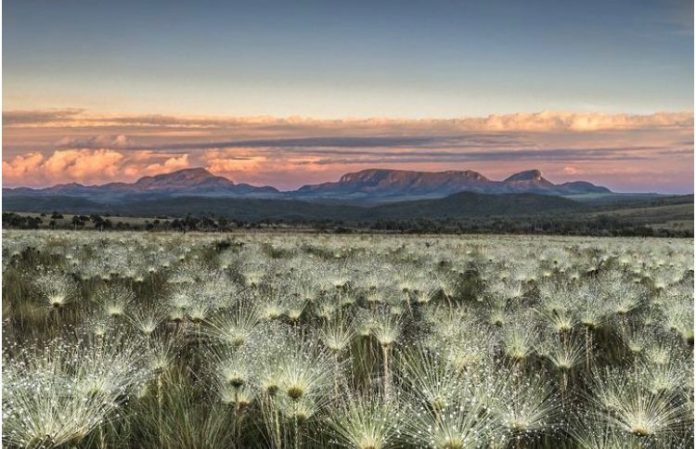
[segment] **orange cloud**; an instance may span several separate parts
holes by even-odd
[[[79,180],[86,182],[98,182],[103,179],[111,179],[118,175],[120,164],[124,158],[124,154],[111,150],[60,150],[54,152],[51,156],[42,163],[41,168],[46,176],[54,179],[65,178]]]
[[[229,149],[217,149],[204,151],[200,158],[201,165],[217,175],[224,176],[237,182],[256,184],[268,184],[284,188],[311,182],[333,180],[337,172],[346,168],[345,164],[337,164],[338,167],[320,163],[321,158],[305,154],[286,153],[272,148],[231,148]],[[285,184],[290,180],[290,186]]]
[[[611,130],[650,129],[659,128],[684,127],[692,127],[694,114],[685,112],[681,113],[657,113],[646,115],[623,114],[585,113],[555,112],[546,111],[537,113],[520,113],[504,115],[492,115],[477,122],[480,131],[534,131],[538,132],[551,131],[584,132],[592,131]]]
[[[12,183],[25,181],[29,176],[35,172],[44,160],[44,156],[39,153],[29,153],[25,155],[18,155],[9,161],[2,160],[2,173],[5,182]]]
[[[151,175],[174,171],[186,168],[190,166],[189,161],[189,154],[184,154],[178,157],[171,157],[166,159],[162,162],[152,163],[146,166],[140,173],[143,174]]]
[[[227,150],[208,150],[203,152],[202,160],[210,171],[220,174],[231,174],[260,171],[260,169],[267,168],[271,165],[276,165],[274,162],[265,156],[255,155],[253,149],[236,148]]]
[[[57,150],[47,157],[39,153],[31,153],[24,155],[18,155],[9,160],[2,162],[3,184],[10,185],[41,186],[54,183],[75,182],[86,184],[102,183],[112,181],[133,180],[146,175],[178,170],[189,166],[188,154],[172,157],[147,151],[123,153],[112,149],[72,149],[68,150]]]

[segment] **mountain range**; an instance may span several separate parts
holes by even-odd
[[[508,193],[533,193],[553,195],[566,195],[596,193],[612,193],[609,189],[583,181],[555,184],[544,178],[539,170],[530,170],[517,173],[501,181],[490,180],[478,172],[468,170],[461,171],[428,172],[376,169],[370,169],[344,175],[336,182],[331,182],[315,185],[306,185],[293,192],[296,197],[341,198],[372,198],[389,199],[406,197],[411,198],[433,198],[442,197],[461,192],[469,192],[499,194]]]
[[[501,181],[492,180],[475,171],[454,171],[434,172],[370,169],[343,175],[338,181],[303,186],[293,191],[282,191],[270,186],[254,186],[247,184],[237,184],[227,178],[214,175],[204,168],[192,168],[154,176],[146,176],[133,183],[118,182],[91,186],[73,183],[37,189],[23,187],[15,188],[3,188],[3,197],[78,197],[100,203],[126,202],[136,200],[189,196],[245,198],[316,200],[344,200],[372,203],[441,198],[460,192],[495,194],[529,193],[545,195],[566,196],[589,194],[611,194],[610,189],[582,181],[555,184],[544,178],[539,170],[528,170],[517,173]]]
[[[63,184],[40,189],[20,188],[3,188],[3,219],[10,223],[12,214],[46,214],[53,213],[123,217],[127,220],[164,220],[188,217],[217,217],[248,224],[279,223],[286,225],[346,226],[351,229],[402,229],[434,232],[441,229],[477,232],[514,232],[587,233],[594,235],[612,235],[619,231],[629,235],[649,235],[650,229],[660,229],[673,235],[693,235],[693,195],[681,196],[612,193],[609,189],[583,181],[555,184],[544,178],[538,170],[522,171],[500,181],[492,180],[474,171],[425,172],[373,169],[342,175],[338,181],[305,186],[292,191],[280,191],[273,187],[238,184],[224,177],[214,175],[201,167],[141,178],[133,183],[118,182],[100,185]]]

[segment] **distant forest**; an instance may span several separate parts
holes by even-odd
[[[341,220],[291,219],[238,220],[221,217],[187,215],[182,218],[159,217],[155,218],[126,219],[95,214],[65,216],[60,213],[25,214],[5,211],[2,215],[2,224],[5,229],[60,229],[100,231],[104,232],[128,230],[158,232],[166,231],[187,232],[223,232],[246,229],[304,229],[329,233],[382,232],[413,234],[441,233],[446,234],[532,234],[604,236],[679,237],[693,237],[693,229],[656,228],[607,215],[601,215],[582,219],[577,216],[567,217],[544,216],[540,217],[513,217],[457,219],[453,218],[433,219],[422,218],[408,219],[380,219],[367,222],[345,222]]]

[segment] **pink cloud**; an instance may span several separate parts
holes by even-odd
[[[103,149],[105,150],[59,150],[54,152],[49,158],[44,161],[39,168],[46,176],[52,179],[68,178],[85,182],[98,182],[103,179],[111,179],[119,174],[119,168],[124,157],[124,155],[116,151]]]
[[[26,179],[38,169],[44,161],[44,156],[40,153],[28,153],[24,155],[18,155],[8,161],[2,160],[2,171],[4,182],[9,183],[17,183],[26,181]]]
[[[166,159],[162,162],[152,163],[142,169],[141,175],[152,175],[184,169],[190,166],[188,153],[177,157],[171,157]]]
[[[115,181],[131,181],[146,175],[178,170],[189,166],[189,154],[173,156],[146,151],[122,152],[111,149],[70,149],[68,150],[57,150],[47,156],[40,153],[31,153],[16,156],[2,162],[3,185],[43,186],[56,183],[75,182],[86,184],[94,184]]]
[[[132,143],[128,136],[122,134],[117,135],[100,135],[84,137],[77,137],[65,136],[56,142],[56,147],[61,148],[106,148],[123,147]]]
[[[334,181],[344,173],[371,168],[385,168],[432,171],[472,169],[494,179],[502,179],[517,171],[537,167],[552,181],[559,182],[582,179],[625,191],[689,192],[693,190],[693,113],[659,113],[646,115],[543,112],[442,119],[405,120],[382,118],[327,120],[304,118],[243,117],[99,116],[77,110],[50,113],[22,112],[15,117],[8,111],[3,136],[4,157],[3,164],[4,186],[43,186],[64,182],[101,183],[116,181],[133,181],[143,176],[200,166],[234,181],[292,189],[304,184]]]
[[[284,153],[280,151],[271,151],[265,148],[262,152],[257,148],[235,148],[231,149],[217,149],[204,151],[200,158],[200,164],[216,175],[224,176],[237,182],[241,182],[260,185],[272,185],[281,189],[293,189],[303,184],[333,180],[338,176],[340,171],[346,169],[346,164],[319,164],[319,157],[303,154]]]

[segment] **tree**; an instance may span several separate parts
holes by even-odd
[[[84,223],[78,215],[74,215],[72,218],[71,222],[75,231],[78,227],[82,227],[84,224]]]
[[[91,214],[89,218],[92,223],[93,223],[95,228],[101,230],[99,231],[103,231],[104,227],[104,219],[100,216],[97,214]]]
[[[186,232],[186,230],[193,231],[197,229],[199,221],[201,221],[197,218],[192,216],[193,215],[188,214],[185,218],[183,222],[184,226],[184,232]]]
[[[171,223],[170,225],[172,229],[183,232],[185,233],[186,231],[185,225],[182,221],[178,219],[174,219]]]
[[[220,216],[217,221],[219,230],[223,231],[228,229],[227,228],[229,223],[226,217]]]

